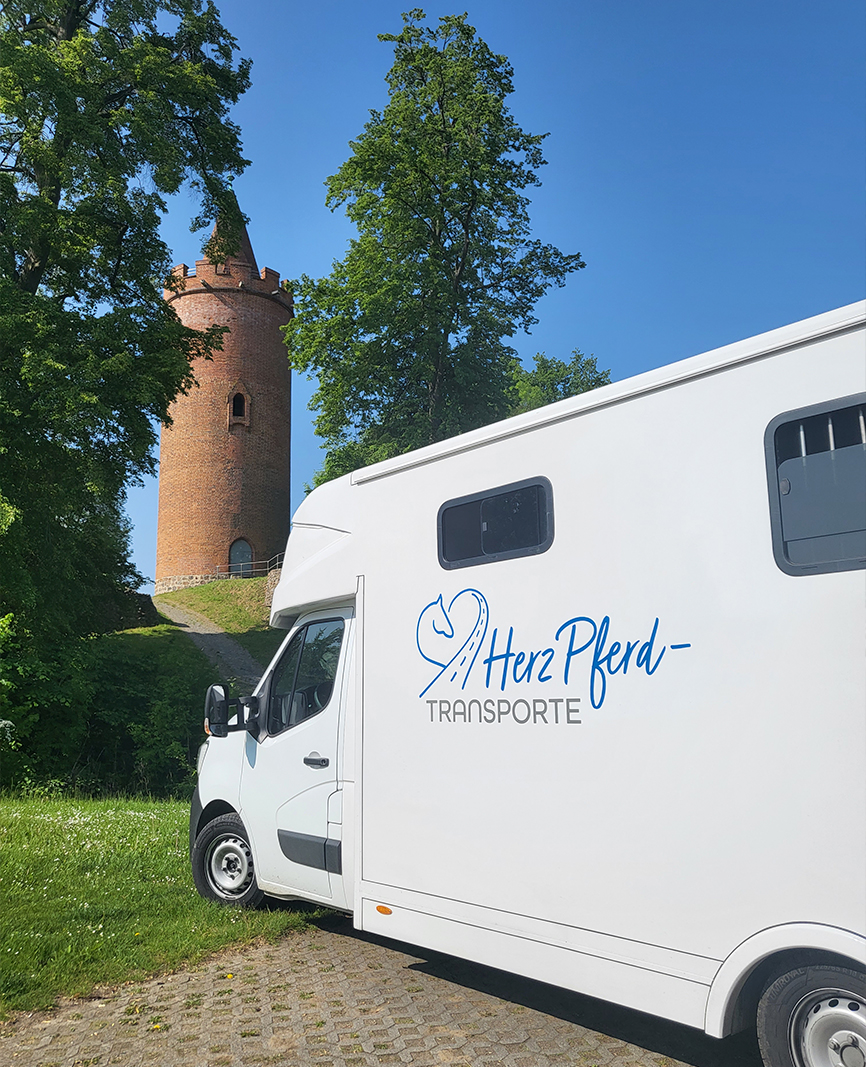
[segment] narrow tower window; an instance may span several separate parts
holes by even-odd
[[[249,430],[250,424],[251,402],[249,391],[243,381],[237,381],[227,395],[227,407],[228,425],[229,431],[236,426],[243,426]]]
[[[230,547],[229,560],[229,570],[232,575],[249,576],[252,574],[252,550],[250,545],[245,539],[238,539],[232,543]]]

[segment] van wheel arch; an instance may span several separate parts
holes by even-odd
[[[193,841],[206,825],[222,815],[231,814],[238,814],[231,804],[223,800],[213,800],[203,809],[192,831],[191,837]]]
[[[755,965],[733,996],[727,1013],[724,1037],[755,1027],[759,1004],[766,988],[779,977],[798,967],[823,965],[863,971],[862,963],[843,955],[814,949],[803,948],[786,950],[770,954]]]

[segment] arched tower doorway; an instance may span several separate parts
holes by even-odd
[[[251,545],[245,539],[241,538],[234,541],[230,547],[229,554],[229,573],[238,576],[248,576],[252,574],[253,564],[253,553]]]

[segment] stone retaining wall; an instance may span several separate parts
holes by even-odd
[[[173,576],[156,579],[154,595],[165,593],[201,585],[223,579],[243,577],[239,575],[210,573],[206,574]]]
[[[267,608],[271,608],[274,592],[281,576],[281,568],[276,568],[268,572],[265,590],[265,600]]]
[[[227,579],[242,579],[248,577],[240,574],[222,573],[174,576],[156,579],[154,595],[165,593]],[[266,606],[271,607],[274,591],[281,575],[281,568],[275,568],[267,574],[265,593]]]

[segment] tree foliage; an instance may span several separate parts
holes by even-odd
[[[514,368],[515,383],[518,397],[515,413],[525,412],[611,383],[610,371],[599,371],[595,357],[586,357],[576,348],[569,363],[542,353],[535,354],[533,368],[529,371],[516,361]]]
[[[0,617],[8,620],[0,634],[0,663],[6,663],[4,698],[20,706],[39,706],[42,687],[53,687],[62,673],[58,663],[75,659],[64,642],[113,627],[123,593],[141,581],[127,561],[128,531],[122,508],[125,484],[153,470],[154,424],[166,418],[170,400],[193,383],[191,363],[219,346],[220,330],[199,333],[183,326],[161,295],[171,263],[158,229],[168,196],[189,185],[201,204],[194,229],[220,214],[221,227],[211,252],[219,257],[239,238],[241,220],[230,182],[244,167],[237,127],[228,118],[228,109],[248,86],[248,62],[234,63],[235,44],[209,0],[0,0]],[[19,647],[28,649],[29,674],[13,653]]]
[[[374,111],[343,166],[327,180],[327,204],[333,209],[343,205],[359,234],[328,277],[317,280],[305,276],[295,283],[295,318],[285,330],[293,367],[316,374],[320,383],[310,406],[319,411],[316,427],[328,446],[327,464],[316,480],[475,428],[511,413],[514,407],[513,351],[504,340],[536,323],[532,308],[545,291],[584,265],[578,254],[568,255],[531,237],[526,189],[539,184],[543,136],[524,133],[505,104],[512,87],[512,68],[504,56],[494,54],[461,15],[441,18],[436,29],[423,25],[424,12],[417,8],[404,15],[403,31],[378,38],[394,45],[395,61],[388,75],[389,100],[382,112]]]
[[[201,701],[207,685],[218,680],[217,673],[183,633],[172,626],[158,625],[79,640],[66,646],[64,663],[52,671],[51,685],[42,687],[38,706],[15,707],[14,721],[0,719],[0,789],[45,783],[90,793],[146,793],[152,795],[191,795],[196,755],[202,739]],[[33,653],[20,646],[16,651],[25,658]]]

